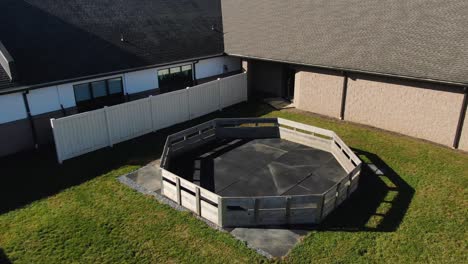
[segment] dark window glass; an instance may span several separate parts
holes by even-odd
[[[192,69],[191,65],[184,65],[186,66],[182,66],[182,71],[190,71]]]
[[[112,79],[108,80],[108,81],[109,94],[115,94],[122,93],[123,91],[122,83],[122,79],[120,78],[115,78],[117,79]]]
[[[74,88],[75,98],[77,102],[85,101],[90,100],[92,99],[88,83],[84,83],[86,84],[82,84],[74,85]]]
[[[95,98],[102,97],[107,95],[106,84],[106,82],[104,81],[98,81],[91,83],[91,85],[94,99]]]
[[[173,67],[175,68],[170,68],[170,72],[171,74],[175,73],[179,73],[181,71],[180,67]]]
[[[169,74],[169,70],[167,69],[163,69],[165,70],[159,70],[158,73],[159,76],[163,76]]]
[[[163,93],[168,92],[174,91],[188,87],[193,85],[192,69],[192,65],[188,64],[190,65],[186,65],[164,69],[158,71],[158,77],[159,87]]]
[[[125,97],[121,96],[123,93],[123,87],[122,78],[113,78],[115,79],[102,80],[89,83],[74,85],[75,97],[78,109],[80,112],[93,110],[98,109],[105,106],[109,106],[121,103]]]
[[[186,66],[182,66],[182,73],[184,77],[185,82],[186,84],[189,77],[191,82],[192,73],[192,69],[191,65],[184,65]]]

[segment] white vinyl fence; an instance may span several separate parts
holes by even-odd
[[[105,147],[143,135],[148,133],[196,118],[221,109],[247,100],[247,77],[245,73],[235,75],[192,87],[186,89],[154,96],[93,111],[78,114],[58,119],[50,119],[55,142],[58,160],[60,164],[65,160]]]

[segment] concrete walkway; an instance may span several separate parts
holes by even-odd
[[[251,248],[255,250],[259,253],[269,258],[286,256],[293,247],[308,233],[309,229],[289,229],[285,227],[243,228],[222,229],[205,219],[195,216],[205,222],[210,226],[216,229],[230,233],[236,238],[245,242]],[[178,210],[188,210],[161,195],[161,171],[159,167],[160,161],[157,160],[138,170],[120,177],[119,180],[126,185],[142,193],[153,195],[159,201],[169,205]]]

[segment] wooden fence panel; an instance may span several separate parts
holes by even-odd
[[[162,168],[162,194],[175,202],[179,203],[180,198],[180,205],[196,213],[214,223],[219,224],[219,213],[218,202],[220,198],[219,196],[206,190],[201,187],[182,178]]]
[[[306,195],[294,197],[281,196],[257,197],[222,197],[222,212],[223,226],[229,227],[238,226],[276,225],[291,224],[305,224],[318,223],[320,219],[320,214],[319,203],[321,203],[321,197],[318,195]]]
[[[218,217],[219,212],[218,208],[209,203],[206,202],[202,200],[201,203],[201,216],[216,224],[219,224],[219,215]]]

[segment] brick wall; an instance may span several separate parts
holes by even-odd
[[[343,85],[343,76],[327,75],[323,74],[300,71],[296,73],[295,80],[295,99],[294,101],[296,108],[324,115],[338,118],[340,117],[341,101]]]
[[[454,139],[463,98],[463,94],[447,90],[444,87],[433,84],[423,88],[400,84],[386,83],[359,79],[355,80],[350,79],[348,85],[345,119],[351,121],[373,126],[419,138],[425,139],[448,146],[452,146]]]
[[[459,145],[459,149],[466,151],[468,151],[468,112],[467,115],[465,117],[463,128]]]
[[[349,78],[346,99],[344,119],[350,121],[368,125],[432,141],[443,145],[452,146],[456,132],[463,96],[461,89],[435,84],[423,84],[415,82],[390,80],[385,78],[371,78],[356,75]],[[296,74],[295,97],[296,108],[337,118],[340,114],[344,76],[305,71],[300,71]],[[468,150],[468,121],[466,120],[459,149]]]

